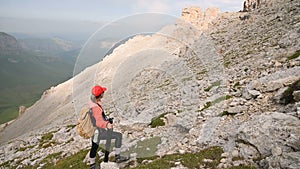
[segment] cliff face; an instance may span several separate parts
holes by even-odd
[[[268,7],[272,5],[274,3],[273,0],[246,0],[244,3],[243,11],[245,12],[249,12],[262,7]]]
[[[47,91],[37,103],[26,111],[21,118],[5,128],[2,134],[1,140],[3,144],[0,157],[3,161],[18,160],[25,164],[39,163],[46,156],[45,152],[57,153],[62,152],[63,156],[78,151],[89,146],[89,141],[81,139],[76,132],[76,128],[69,127],[75,124],[79,110],[89,98],[90,90],[95,82],[109,88],[103,101],[105,109],[115,117],[115,129],[124,133],[124,149],[136,146],[138,140],[146,140],[158,136],[161,140],[154,155],[162,156],[168,154],[194,152],[213,146],[221,146],[224,150],[219,168],[242,165],[253,165],[259,168],[297,168],[300,164],[300,115],[299,96],[300,64],[299,1],[286,1],[272,1],[274,5],[244,13],[219,13],[215,10],[207,10],[204,15],[199,8],[184,9],[182,16],[187,23],[180,21],[164,28],[158,33],[151,36],[136,36],[117,48],[99,64],[90,67],[72,79]],[[53,138],[49,141],[52,146],[41,149],[37,144],[45,144],[42,140],[42,136],[52,132]],[[151,128],[150,124],[157,118],[161,118],[165,123],[161,126]],[[33,147],[23,152],[17,151],[25,147]],[[136,154],[138,158],[146,154]],[[33,153],[36,155],[23,159]],[[3,143],[9,139],[11,143]],[[12,138],[24,134],[16,139]]]
[[[185,8],[183,9],[181,18],[186,21],[192,23],[196,28],[204,31],[208,29],[210,24],[211,24],[212,20],[216,18],[221,12],[218,8],[209,8],[204,12],[202,12],[201,8],[197,7],[188,7],[190,8]]]

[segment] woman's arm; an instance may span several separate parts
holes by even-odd
[[[96,121],[96,126],[99,128],[107,128],[107,126],[109,123],[109,121],[105,121],[105,119],[104,119],[102,114],[102,110],[101,108],[97,106],[98,107],[94,107],[92,108],[93,112],[93,115]]]

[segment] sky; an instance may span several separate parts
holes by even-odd
[[[65,32],[67,31],[72,32],[85,31],[86,33],[90,33],[96,30],[103,24],[136,14],[147,13],[159,13],[180,17],[182,9],[189,6],[198,6],[204,9],[212,6],[220,8],[222,12],[231,11],[238,11],[242,9],[243,0],[0,0],[0,31],[9,32],[28,33]]]

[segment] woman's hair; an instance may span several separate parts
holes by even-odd
[[[97,99],[92,93],[91,97],[91,101],[95,103],[97,102]]]
[[[96,96],[92,94],[91,97],[91,101],[95,103],[97,103],[97,99],[99,99],[102,95],[102,94],[96,97]]]

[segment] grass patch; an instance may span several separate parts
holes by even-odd
[[[162,114],[157,117],[152,118],[150,125],[152,128],[158,127],[159,126],[164,126],[165,124],[164,119],[163,121],[164,116],[168,113],[164,113]]]
[[[48,141],[52,139],[53,137],[53,132],[49,132],[51,133],[48,133],[42,136],[42,141]]]
[[[207,92],[210,91],[213,87],[220,86],[221,85],[221,81],[215,81],[217,82],[214,82],[207,88],[203,90]]]
[[[47,148],[49,147],[58,144],[54,141],[50,141],[52,140],[54,131],[47,133],[42,136],[39,146],[39,148]]]
[[[142,162],[143,160],[151,158],[156,157],[157,146],[161,143],[161,138],[159,137],[151,137],[153,138],[146,139],[142,141],[138,141],[136,145],[134,147],[130,147],[128,151],[128,152],[124,153],[128,155],[135,153],[137,154],[137,158],[138,162]]]
[[[209,71],[206,70],[201,71],[197,72],[197,75],[202,75],[207,73]]]
[[[300,50],[297,50],[293,55],[289,56],[288,55],[288,60],[290,60],[298,58],[300,54]]]
[[[238,157],[234,157],[233,156],[232,161],[234,161],[244,160],[244,158],[239,156]]]
[[[241,84],[238,82],[237,82],[232,86],[235,88],[241,88]]]
[[[212,100],[212,105],[215,104],[219,103],[225,100],[227,100],[233,97],[229,95],[225,95],[227,96],[222,96],[213,101]]]
[[[85,150],[82,150],[74,155],[58,160],[54,168],[53,163],[51,166],[51,163],[47,163],[48,165],[42,168],[44,169],[53,168],[57,169],[74,168],[81,168],[79,169],[90,168],[84,162],[83,164],[83,160],[88,152],[89,152],[89,149]]]
[[[252,166],[234,166],[232,167],[228,168],[230,169],[258,169],[256,167]]]
[[[198,111],[200,112],[210,107],[212,104],[211,102],[206,102],[203,108]]]
[[[31,146],[23,147],[22,147],[18,150],[21,151],[25,151],[26,149],[30,149],[34,148],[34,145]]]
[[[68,128],[74,129],[72,128],[76,127],[76,124],[70,124],[72,125],[67,125],[67,129]]]
[[[221,112],[219,116],[227,116],[231,115],[232,116],[238,114],[236,113],[230,113],[227,111],[223,111],[222,114]]]
[[[11,164],[14,160],[9,160],[11,161],[7,161],[1,164],[0,167],[1,169],[4,168],[8,168],[12,167]],[[15,166],[14,168],[16,168]]]
[[[67,131],[65,132],[68,132],[77,126],[75,125],[77,124],[70,124],[72,125],[67,125]]]
[[[227,68],[230,66],[231,62],[230,61],[226,61],[225,63],[224,61],[224,67]]]
[[[227,100],[233,97],[229,95],[225,95],[227,96],[222,96],[218,98],[211,102],[210,101],[206,102],[204,106],[199,110],[197,111],[200,112],[210,107],[215,104],[219,103],[225,100]]]
[[[51,165],[52,164],[53,166],[53,162],[56,158],[57,160],[61,158],[61,156],[62,152],[58,152],[58,153],[51,154],[49,155],[41,161],[41,164],[47,164],[44,166],[49,165]]]
[[[153,162],[146,164],[142,164],[134,168],[137,169],[150,169],[148,168],[154,169],[158,169],[176,167],[175,162],[179,162],[184,166],[188,168],[200,168],[198,167],[202,166],[205,168],[217,168],[217,164],[218,165],[221,158],[221,153],[222,155],[223,151],[221,147],[213,147],[206,149],[197,153],[176,154],[171,155],[167,155],[161,158],[156,158],[158,159],[153,160]],[[209,159],[213,160],[211,163],[203,162],[203,159]]]
[[[38,168],[40,164],[42,164],[45,164],[40,168],[43,169],[54,169],[52,168],[59,169],[74,168],[83,169],[87,169],[90,167],[84,163],[83,160],[88,152],[89,152],[89,149],[85,149],[87,150],[82,150],[75,154],[71,156],[67,157],[62,157],[62,152],[52,154],[48,156],[41,161],[41,163],[34,166],[26,166],[21,168],[24,169],[34,169]],[[97,160],[95,161],[99,161],[99,157],[97,155]],[[56,161],[56,163],[53,162]]]

